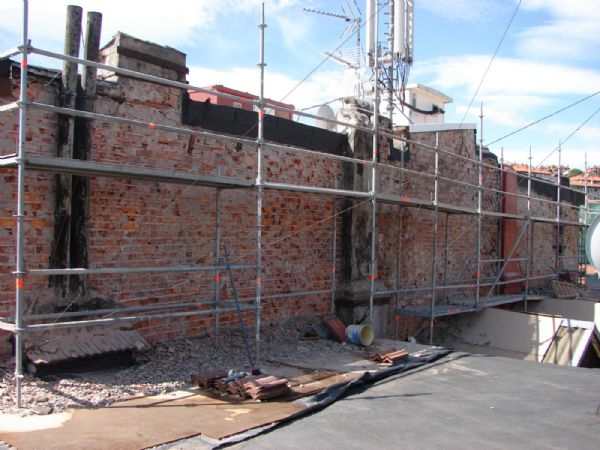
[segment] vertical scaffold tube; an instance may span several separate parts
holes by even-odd
[[[264,61],[265,27],[266,29],[264,2],[261,5],[261,22],[258,26],[260,30],[260,61],[258,65],[260,69],[260,90],[258,120],[257,143],[257,174],[256,178],[257,198],[256,227],[257,231],[256,254],[256,263],[257,267],[256,276],[256,309],[255,332],[257,361],[260,357],[260,343],[261,309],[262,277],[262,223],[263,185],[262,172],[264,145],[264,69],[266,65]]]
[[[478,310],[479,307],[481,284],[481,252],[482,242],[481,235],[482,221],[483,173],[483,153],[484,149],[483,144],[483,105],[481,105],[480,114],[480,139],[479,148],[478,171],[478,185],[477,208],[477,233],[476,278],[476,300],[475,305]]]
[[[16,259],[15,322],[15,371],[16,407],[20,409],[22,405],[21,396],[21,387],[23,375],[23,341],[24,335],[23,308],[25,265],[23,248],[25,228],[24,219],[24,199],[25,165],[26,119],[27,87],[28,45],[28,0],[23,0],[23,11],[21,61],[20,86],[19,120],[18,163],[17,188],[17,212],[16,216],[17,226]]]
[[[555,267],[555,271],[558,280],[559,277],[559,273],[561,269],[561,225],[560,223],[561,219],[561,207],[560,205],[561,199],[561,143],[559,140],[558,149],[558,159],[557,182],[556,209],[556,244]]]
[[[372,323],[373,317],[374,298],[376,273],[376,257],[377,245],[376,227],[377,205],[376,201],[377,165],[378,139],[378,131],[379,123],[378,119],[379,111],[380,93],[378,85],[379,75],[379,48],[377,44],[375,45],[374,72],[375,80],[373,119],[372,154],[371,187],[371,246],[370,269],[369,317],[369,323]],[[378,37],[379,7],[379,1],[376,1],[376,8],[374,16],[374,24],[375,36]]]
[[[336,286],[336,269],[337,247],[336,237],[337,235],[337,204],[335,199],[333,199],[332,236],[332,251],[331,284],[331,314],[335,316],[335,308]]]
[[[531,218],[532,214],[531,207],[532,207],[531,200],[531,189],[532,157],[531,146],[529,152],[528,174],[527,189],[527,230],[526,253],[526,268],[524,296],[524,308],[527,313],[529,285],[531,275],[533,254],[532,250],[533,234],[533,228]]]
[[[215,194],[215,265],[220,265],[220,252],[221,230],[220,199],[221,189],[216,187]],[[218,336],[219,332],[220,310],[220,291],[221,287],[219,271],[216,271],[214,279],[215,311],[214,332],[215,336]],[[217,160],[217,175],[220,175],[220,166]]]
[[[434,320],[435,314],[436,292],[437,252],[438,229],[439,213],[438,201],[439,185],[439,133],[436,132],[435,137],[434,182],[433,204],[434,208],[432,255],[431,284],[431,294],[429,336],[430,345],[433,345]]]

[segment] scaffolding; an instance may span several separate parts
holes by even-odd
[[[528,175],[518,175],[527,181],[527,195],[486,186],[484,182],[484,170],[498,177],[515,172],[505,168],[503,159],[499,167],[484,162],[483,132],[480,136],[478,160],[441,147],[437,131],[434,145],[395,135],[381,127],[379,120],[380,87],[375,82],[375,100],[372,127],[348,123],[270,104],[269,108],[312,119],[326,120],[333,124],[372,135],[372,156],[366,159],[325,153],[267,142],[264,137],[265,100],[264,93],[265,60],[264,55],[266,25],[263,4],[259,29],[260,97],[250,102],[258,109],[257,138],[253,139],[86,111],[34,101],[28,98],[28,55],[33,54],[158,84],[183,91],[194,90],[234,100],[238,97],[172,80],[65,54],[53,52],[32,46],[28,33],[28,0],[23,0],[22,44],[1,54],[0,60],[20,55],[20,95],[18,101],[0,107],[0,113],[18,110],[18,141],[16,154],[0,156],[0,169],[17,169],[15,304],[14,320],[0,317],[0,329],[15,333],[15,363],[16,405],[22,407],[21,386],[23,376],[24,336],[29,331],[194,316],[214,316],[214,331],[218,333],[220,315],[237,311],[231,303],[220,298],[221,279],[215,275],[213,297],[206,308],[198,309],[198,302],[167,303],[129,307],[29,315],[24,315],[24,285],[28,277],[111,274],[130,274],[184,272],[203,272],[215,274],[229,270],[255,272],[255,295],[243,298],[242,312],[254,313],[256,349],[258,354],[261,335],[261,309],[264,302],[304,296],[331,296],[331,313],[335,312],[339,230],[337,218],[344,212],[337,203],[342,200],[370,202],[371,227],[368,303],[369,320],[373,319],[374,299],[384,296],[395,296],[395,314],[422,318],[429,322],[429,341],[433,342],[435,320],[441,317],[479,311],[487,307],[530,300],[530,283],[535,280],[557,278],[559,269],[572,257],[559,252],[564,226],[585,227],[587,223],[565,220],[561,207],[561,192],[574,190],[560,183],[560,161],[556,183],[532,177],[530,158]],[[215,260],[213,265],[159,265],[128,267],[28,269],[25,261],[26,243],[25,189],[27,171],[94,177],[109,177],[207,187],[215,190]],[[132,126],[159,132],[173,132],[181,135],[215,139],[250,146],[256,149],[256,171],[254,180],[209,173],[200,173],[27,154],[27,132],[29,109]],[[264,262],[263,249],[264,193],[268,190],[324,195],[333,201],[333,215],[323,220],[331,220],[331,273],[329,288],[265,295],[263,290]],[[433,215],[431,284],[427,286],[402,286],[400,264],[403,252],[402,225],[398,233],[397,264],[394,290],[377,289],[378,227],[377,218],[379,205],[393,205],[400,211],[407,209],[431,211]],[[369,191],[317,186],[269,181],[264,170],[265,153],[270,150],[321,158],[345,164],[361,165],[370,175]],[[254,263],[224,264],[221,253],[221,192],[227,189],[245,190],[256,193],[256,226]],[[450,217],[467,215],[477,219],[476,279],[448,281],[447,277],[448,251],[448,224]],[[482,257],[482,222],[484,218],[519,221],[522,225],[517,239],[505,258],[486,259]],[[433,156],[433,174],[406,168],[403,155],[399,166],[383,163],[378,158],[381,139],[399,140]],[[532,270],[534,227],[536,223],[554,224],[556,228],[556,251],[554,272],[533,277]],[[476,191],[476,207],[440,202],[440,181]],[[477,167],[477,184],[441,175],[440,156],[456,159],[456,164],[471,164]],[[483,207],[486,192],[500,200],[511,196],[527,201],[526,213],[507,213]],[[403,178],[411,176],[433,181],[433,191],[430,199],[408,196],[404,189]],[[392,170],[400,179],[399,192],[391,193],[377,190],[382,170]],[[532,197],[532,181],[552,186],[557,192],[556,201]],[[502,282],[501,277],[510,262],[523,262],[526,268],[525,277]],[[438,284],[440,220],[445,215],[443,281]],[[556,218],[535,216],[533,205],[534,200],[556,207]],[[514,295],[495,295],[501,285],[524,283],[524,292]],[[471,300],[451,301],[446,293],[454,290],[474,290],[476,296]],[[413,306],[402,300],[404,295],[429,295],[429,304]],[[493,277],[482,278],[483,266],[496,266]],[[526,257],[514,257],[518,245],[525,245]],[[588,192],[585,188],[586,202],[583,210],[587,214]],[[376,78],[379,68],[377,63],[374,68]],[[88,316],[104,316],[93,320]]]

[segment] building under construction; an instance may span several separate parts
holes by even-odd
[[[218,333],[221,328],[238,326],[239,316],[251,327],[259,350],[261,326],[299,315],[338,315],[346,324],[371,323],[377,336],[433,342],[443,334],[447,317],[499,305],[538,301],[537,293],[555,278],[577,282],[581,260],[580,237],[589,194],[572,189],[560,173],[551,181],[514,171],[486,148],[474,125],[433,124],[397,127],[379,113],[379,89],[376,84],[373,104],[348,96],[337,119],[325,119],[264,99],[262,80],[257,99],[187,84],[186,54],[121,33],[100,48],[100,15],[90,13],[80,58],[81,9],[71,8],[64,55],[30,44],[25,30],[21,47],[4,52],[0,61],[0,275],[0,328],[4,333],[0,349],[9,353],[8,337],[15,335],[17,383],[22,372],[23,348],[29,332],[120,325],[135,328],[148,342]],[[27,65],[30,53],[62,61],[62,72]],[[255,111],[195,99],[198,93],[252,105]],[[291,114],[330,122],[327,130],[287,119]],[[260,71],[264,81],[265,61],[261,50]],[[259,41],[264,50],[264,26]]]

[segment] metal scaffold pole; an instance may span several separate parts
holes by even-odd
[[[443,268],[444,266],[443,275],[443,284],[445,287],[448,283],[447,278],[448,280],[448,266],[449,244],[448,236],[449,232],[449,220],[450,214],[446,212],[445,216],[444,233],[444,253]],[[445,305],[448,299],[447,292],[444,288],[443,295],[443,299]]]
[[[337,247],[336,237],[337,235],[337,204],[335,199],[333,199],[332,236],[332,247],[331,288],[331,314],[335,316],[335,308],[336,286],[336,269]]]
[[[388,39],[389,52],[392,57],[389,58],[388,71],[388,108],[391,131],[394,134],[394,72],[393,57],[395,52],[394,45],[394,29],[399,26],[394,22],[395,14],[395,8],[399,7],[394,0],[389,2],[389,16]],[[401,244],[402,218],[402,213],[399,217],[398,241],[395,284],[395,291],[399,289],[400,278]],[[394,325],[394,338],[398,339],[398,319],[399,293],[395,293]],[[401,170],[400,175],[400,191],[399,195],[402,195],[402,179],[403,173]]]
[[[585,245],[587,233],[587,227],[582,227],[579,232],[578,265],[578,284],[581,286],[585,286],[586,282],[586,271],[587,261]],[[578,209],[579,217],[580,222],[587,226],[588,224],[588,210],[589,206],[588,201],[588,164],[587,153],[585,153],[584,157],[583,190],[584,196],[583,219],[581,213],[581,205]]]
[[[484,149],[483,142],[483,104],[481,104],[480,111],[480,135],[478,169],[478,185],[477,208],[477,227],[476,272],[476,300],[475,307],[479,308],[480,293],[481,287],[481,245],[482,241],[481,238],[482,218],[483,174],[483,153]]]
[[[262,273],[262,224],[263,218],[262,214],[263,196],[263,180],[262,176],[263,168],[264,138],[264,69],[266,65],[264,61],[265,31],[265,11],[264,2],[261,5],[261,22],[258,26],[260,30],[260,46],[259,53],[260,61],[258,65],[260,69],[260,92],[258,110],[257,151],[257,174],[256,178],[257,198],[256,227],[257,234],[256,251],[256,311],[255,332],[257,361],[260,356],[260,338],[261,316]]]
[[[588,197],[588,164],[587,153],[585,153],[584,166],[584,225],[588,225],[589,204]]]
[[[529,284],[532,268],[533,249],[532,247],[533,241],[533,237],[532,233],[533,229],[531,219],[532,215],[531,206],[531,189],[532,185],[531,181],[532,165],[532,152],[530,146],[529,153],[528,171],[527,190],[527,230],[526,253],[526,272],[524,284],[524,308],[527,313],[528,302]]]
[[[375,289],[375,283],[377,267],[376,260],[377,244],[377,238],[376,234],[377,230],[376,224],[377,208],[376,195],[377,197],[377,164],[379,115],[380,92],[378,84],[380,63],[379,58],[379,46],[375,44],[374,65],[374,76],[375,80],[374,95],[372,140],[371,193],[370,191],[371,201],[371,244],[370,267],[369,317],[369,323],[372,323]],[[378,36],[379,10],[379,1],[377,1],[375,15],[375,36]]]
[[[397,251],[396,266],[395,289],[395,296],[394,323],[394,339],[398,339],[398,327],[399,317],[398,313],[400,300],[400,283],[401,269],[400,269],[402,250],[402,223],[403,221],[401,209],[399,208],[398,228],[397,241]]]
[[[23,0],[23,10],[21,60],[20,83],[19,128],[17,153],[18,157],[17,194],[17,212],[16,216],[17,226],[16,259],[16,269],[15,274],[16,278],[15,305],[15,373],[16,407],[21,409],[21,387],[23,375],[23,346],[24,332],[23,307],[25,268],[24,251],[24,235],[25,231],[24,212],[25,165],[26,119],[27,88],[28,44],[28,0]]]
[[[400,293],[401,278],[402,244],[403,215],[403,208],[399,204],[398,237],[398,246],[396,267],[395,296],[395,332],[394,337],[397,339],[399,315]],[[404,181],[404,158],[405,152],[401,151],[400,165],[401,169],[399,174],[400,178],[399,189],[399,196],[401,197],[405,194]]]
[[[557,181],[556,208],[556,245],[555,268],[557,280],[559,278],[559,274],[561,266],[561,260],[560,262],[561,254],[561,208],[560,204],[561,200],[561,148],[562,144],[559,140],[558,149],[558,158]]]
[[[216,187],[215,194],[215,265],[220,265],[220,252],[221,230],[220,200],[221,189]],[[220,292],[221,285],[220,280],[220,274],[218,270],[214,277],[215,312],[214,325],[214,332],[216,337],[219,333],[219,326],[220,314],[219,310],[221,305]],[[217,172],[219,175],[219,165],[217,162]]]
[[[505,190],[504,173],[504,147],[501,147],[500,154],[500,165],[499,178],[498,182],[500,189],[497,197],[498,205],[498,210],[502,212],[503,205],[506,200]],[[498,259],[502,259],[503,235],[504,225],[503,220],[500,219],[498,222],[498,228],[497,251]],[[499,261],[495,267],[497,269],[499,269],[501,265]],[[500,287],[499,285],[497,292],[498,295],[500,295]]]
[[[436,149],[434,157],[434,188],[433,205],[434,209],[432,257],[431,282],[431,301],[430,310],[429,339],[430,345],[433,345],[434,320],[436,297],[436,277],[437,255],[438,224],[439,216],[438,196],[439,188],[439,154],[438,150],[439,144],[439,133],[436,131],[435,138],[435,147]]]

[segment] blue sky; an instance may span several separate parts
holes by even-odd
[[[524,0],[464,122],[476,123],[481,101],[484,109],[484,142],[491,142],[529,123],[600,90],[600,8],[597,0]],[[30,0],[32,45],[61,51],[64,31],[64,17],[67,3],[80,4],[86,10],[101,11],[104,16],[103,39],[104,44],[118,30],[184,51],[188,55],[189,80],[194,85],[222,84],[254,93],[258,93],[258,42],[259,0],[172,0],[168,2],[152,0],[80,0]],[[447,106],[446,123],[460,122],[506,27],[517,6],[517,0],[415,0],[415,61],[408,80],[435,87],[455,100]],[[279,101],[323,60],[323,51],[331,51],[340,45],[345,25],[343,21],[303,12],[303,6],[341,14],[347,0],[266,0],[266,95]],[[531,145],[535,166],[600,108],[600,94],[490,147],[498,154],[503,146],[506,160],[525,162]],[[310,106],[352,93],[352,75],[336,62],[328,61],[285,99],[299,107]],[[582,168],[585,152],[590,165],[600,165],[600,112],[593,117],[563,145],[563,163]],[[21,2],[2,0],[0,4],[0,49],[19,44]],[[545,163],[557,164],[555,152]],[[32,60],[40,65],[51,65],[48,61]],[[364,14],[364,0],[356,0]],[[355,45],[352,37],[347,45]]]

